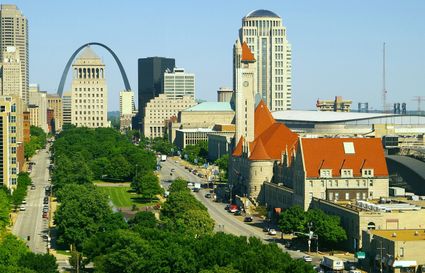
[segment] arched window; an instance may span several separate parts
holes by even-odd
[[[376,228],[376,226],[374,222],[369,222],[367,228],[369,230],[375,230]]]
[[[85,67],[83,70],[83,78],[85,79],[87,75],[87,73],[85,72],[87,72]]]
[[[96,68],[96,78],[99,78],[99,68]]]

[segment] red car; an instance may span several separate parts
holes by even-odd
[[[42,217],[47,219],[48,217],[48,213],[47,212],[43,212],[43,213]]]

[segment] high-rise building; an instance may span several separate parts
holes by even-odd
[[[170,58],[158,57],[150,57],[138,59],[138,115],[137,119],[142,133],[144,131],[143,124],[145,109],[147,103],[152,99],[163,93],[164,77],[164,73],[167,69],[171,71],[175,68],[175,59]]]
[[[287,40],[286,35],[286,28],[282,25],[282,20],[276,13],[266,10],[256,10],[251,12],[242,18],[242,26],[239,31],[239,38],[241,43],[246,42],[250,48],[256,60],[257,77],[256,92],[260,93],[261,97],[271,111],[288,110],[292,107],[291,63],[292,58],[291,53],[291,46]]]
[[[132,119],[135,115],[134,102],[134,92],[130,91],[125,91],[125,90],[120,92],[120,129],[121,131],[131,129],[132,127]]]
[[[7,51],[7,47],[15,47],[19,54],[19,59],[21,68],[22,92],[22,98],[26,105],[29,101],[29,76],[28,31],[28,23],[26,18],[18,8],[16,5],[8,4],[2,4],[0,7],[0,60],[4,60],[5,54]]]
[[[0,74],[1,82],[0,87],[1,85],[0,91],[1,95],[6,96],[17,96],[23,98],[24,96],[22,86],[21,65],[19,57],[19,52],[17,52],[16,47],[10,46],[3,53],[3,57],[0,64]]]
[[[67,124],[71,124],[72,119],[71,118],[71,92],[64,92],[62,98],[62,111],[63,117],[62,122],[63,120],[63,125]]]
[[[164,86],[163,91],[168,99],[177,99],[181,98],[185,96],[195,98],[195,75],[192,73],[186,73],[183,68],[173,68],[173,71],[167,69],[164,74]]]
[[[92,50],[90,46],[87,46],[79,56],[77,57],[72,66],[73,74],[73,78],[71,86],[71,123],[77,126],[82,127],[96,128],[99,127],[111,127],[107,119],[107,86],[105,76],[105,66],[99,56]]]
[[[218,91],[217,89],[217,101],[220,102],[231,102],[234,93],[232,89],[227,87],[220,87]]]
[[[36,122],[31,121],[31,125],[33,125],[42,128],[44,132],[48,133],[47,114],[48,105],[47,100],[47,92],[43,91],[40,91],[38,84],[30,84],[29,87],[29,105],[32,106],[37,106],[38,108],[37,113]],[[30,116],[33,117],[35,116]]]
[[[9,188],[16,188],[17,184],[17,174],[21,171],[24,164],[23,135],[23,102],[19,97],[13,96],[0,96],[0,176],[0,185]]]
[[[53,111],[53,115],[55,126],[55,131],[60,131],[62,128],[63,121],[63,117],[62,112],[63,112],[62,99],[59,95],[55,94],[48,94],[47,97],[48,109],[52,109]]]

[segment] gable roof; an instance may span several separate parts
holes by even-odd
[[[233,151],[232,156],[237,157],[238,157],[242,156],[243,150],[243,146],[244,138],[245,137],[241,136],[234,150]]]
[[[332,177],[341,177],[341,169],[353,169],[353,176],[358,177],[362,176],[361,170],[365,168],[370,169],[374,169],[374,176],[388,176],[388,172],[384,152],[380,138],[302,138],[300,142],[302,149],[303,160],[305,165],[306,177],[320,177],[320,169],[332,169]]]
[[[242,54],[241,61],[244,62],[254,62],[256,61],[254,55],[250,49],[246,42],[243,42],[242,45]]]
[[[256,138],[268,128],[275,123],[275,121],[272,115],[267,106],[262,99],[257,106],[254,113],[254,138]]]
[[[261,139],[257,140],[249,158],[251,160],[270,160],[271,158],[267,153],[267,152],[265,148]]]

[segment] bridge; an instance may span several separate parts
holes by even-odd
[[[111,49],[107,46],[101,43],[97,42],[89,42],[79,47],[72,55],[69,59],[62,74],[61,80],[58,87],[57,92],[57,93],[61,98],[62,96],[64,87],[68,73],[73,61],[77,55],[81,50],[87,46],[93,45],[100,46],[106,49],[112,56],[116,62],[119,68],[124,84],[126,92],[127,91],[131,91],[131,88],[125,71],[119,59],[112,49]]]

